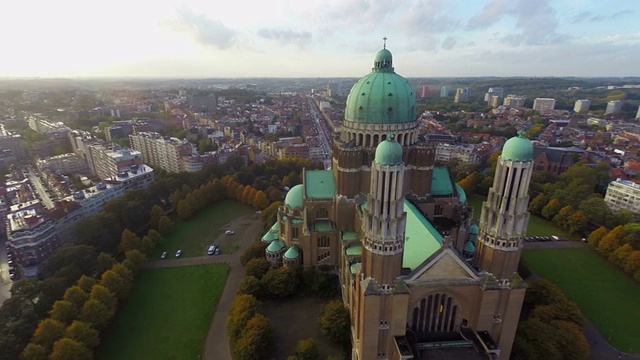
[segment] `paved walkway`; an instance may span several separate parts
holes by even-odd
[[[174,258],[150,262],[145,265],[145,268],[153,269],[219,263],[225,263],[229,265],[229,273],[222,294],[215,311],[207,337],[204,350],[203,358],[207,360],[231,360],[228,338],[226,327],[226,320],[231,306],[236,296],[240,283],[245,275],[245,270],[240,261],[240,257],[244,252],[247,247],[251,245],[256,237],[262,231],[262,221],[258,218],[252,220],[250,224],[243,229],[237,229],[235,235],[238,239],[238,249],[231,254],[223,254],[215,256],[205,256],[185,258]]]
[[[524,241],[524,250],[547,249],[575,248],[585,248],[589,246],[587,244],[580,241],[570,240],[564,241],[545,241],[543,242],[539,241],[535,242],[531,241]]]

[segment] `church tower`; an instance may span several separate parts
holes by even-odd
[[[526,234],[529,218],[528,206],[529,200],[528,190],[533,168],[533,144],[524,137],[524,133],[520,131],[519,136],[509,139],[505,144],[501,155],[498,160],[493,185],[490,189],[487,199],[483,204],[480,220],[480,225],[475,263],[477,267],[492,274],[499,280],[509,280],[516,273],[523,246],[522,238]]]
[[[404,197],[406,193],[404,177],[403,149],[392,134],[377,146],[374,159],[371,165],[371,181],[367,204],[363,209],[362,223],[363,245],[362,264],[357,276],[355,298],[356,308],[354,320],[355,338],[353,359],[386,359],[395,350],[394,336],[404,335],[406,328],[406,313],[409,295],[397,282],[402,270],[406,221],[407,214],[404,210]]]

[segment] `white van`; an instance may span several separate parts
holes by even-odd
[[[215,253],[216,247],[217,246],[213,245],[211,246],[210,246],[207,253],[209,254],[207,255],[213,255]]]

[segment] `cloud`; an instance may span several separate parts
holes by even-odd
[[[481,12],[473,16],[467,23],[466,29],[469,30],[485,29],[501,19],[505,15],[509,13],[513,1],[509,0],[491,0],[481,11]]]
[[[443,49],[448,50],[452,49],[455,45],[456,45],[457,41],[454,37],[450,36],[447,36],[443,42],[441,46]]]
[[[257,35],[261,38],[277,42],[279,44],[284,45],[293,44],[298,46],[303,47],[307,45],[311,42],[312,38],[311,32],[307,31],[297,31],[288,29],[262,28],[257,31]]]
[[[225,26],[221,21],[209,18],[204,15],[194,13],[190,8],[183,6],[177,10],[178,18],[168,24],[170,27],[177,31],[186,33],[203,45],[208,46],[212,46],[221,49],[228,49],[237,41],[237,32]]]
[[[607,14],[594,14],[589,11],[585,11],[574,16],[570,18],[571,22],[575,24],[583,22],[592,22],[592,23],[605,21],[610,20],[614,20],[623,16],[629,15],[634,13],[634,10],[626,9],[625,10],[621,10],[609,15]]]

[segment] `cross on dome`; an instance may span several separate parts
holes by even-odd
[[[383,48],[387,49],[386,48],[386,45],[387,37],[385,37],[387,36],[383,37]]]

